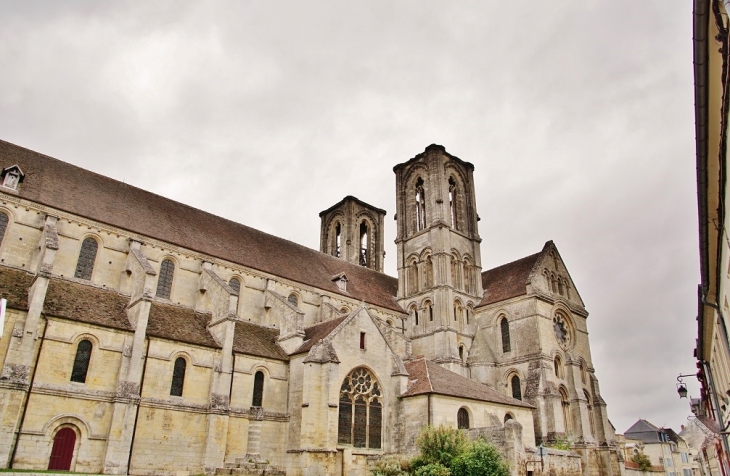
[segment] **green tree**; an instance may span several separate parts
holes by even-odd
[[[642,452],[638,452],[633,455],[632,460],[635,463],[639,465],[639,469],[643,472],[651,468],[652,465],[650,459]]]

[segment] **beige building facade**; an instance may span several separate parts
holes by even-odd
[[[590,356],[585,307],[554,244],[549,241],[539,253],[491,270],[482,271],[472,166],[434,145],[397,167],[398,279],[382,274],[384,211],[350,196],[322,213],[321,248],[319,252],[155,195],[0,140],[0,295],[4,300],[0,363],[0,468],[54,469],[111,474],[228,473],[256,468],[289,474],[359,474],[373,458],[388,454],[414,454],[416,437],[423,425],[446,425],[500,437],[510,454],[513,474],[525,474],[525,448],[561,441],[572,443],[571,470],[588,475],[620,475],[620,457]]]

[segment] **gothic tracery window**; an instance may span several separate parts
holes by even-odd
[[[425,210],[426,206],[425,197],[424,184],[423,179],[419,177],[416,183],[415,194],[416,210],[416,231],[420,231],[426,228],[426,221]]]
[[[78,345],[72,369],[71,380],[72,382],[85,383],[92,350],[92,343],[88,340],[81,340]]]
[[[157,285],[156,296],[162,298],[169,299],[171,294],[171,290],[175,268],[174,263],[170,259],[166,259],[161,262],[159,277]]]
[[[98,248],[98,243],[91,237],[84,239],[81,247],[74,276],[79,279],[90,280],[92,275],[95,260]]]
[[[351,444],[355,447],[381,449],[382,415],[382,393],[376,378],[366,369],[361,367],[354,370],[345,378],[340,390],[338,425],[338,444]]]
[[[170,391],[170,396],[182,396],[186,369],[187,364],[185,359],[181,357],[178,357],[175,362],[174,366],[172,379]]]

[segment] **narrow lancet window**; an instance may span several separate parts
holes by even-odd
[[[416,183],[415,195],[416,207],[416,230],[420,231],[426,228],[425,206],[425,192],[423,187],[424,183],[420,177]]]
[[[511,378],[512,396],[512,397],[518,400],[522,400],[521,385],[519,377],[515,375]]]
[[[3,238],[9,221],[8,216],[4,213],[0,213],[0,242],[1,244]]]
[[[90,280],[92,275],[95,260],[98,248],[97,242],[92,238],[86,238],[82,243],[81,249],[79,255],[75,272],[75,278]]]
[[[170,393],[171,396],[182,396],[186,369],[186,360],[181,357],[176,359],[174,366],[171,386]]]
[[[509,324],[506,318],[503,318],[500,323],[501,332],[502,348],[504,353],[509,352],[511,348]]]
[[[369,263],[369,255],[368,251],[369,241],[369,234],[367,224],[363,221],[360,225],[360,254],[359,265],[367,267]]]
[[[263,394],[264,384],[264,372],[259,371],[255,373],[254,385],[252,403],[252,407],[262,407]]]
[[[452,228],[457,229],[456,199],[456,184],[452,176],[449,180],[449,202],[450,210],[451,224]]]
[[[168,299],[170,298],[175,266],[171,260],[165,258],[161,264],[156,293],[156,296],[161,298]]]
[[[335,251],[334,255],[339,258],[340,256],[341,258],[341,224],[338,222],[335,227]]]
[[[92,350],[92,343],[88,340],[82,340],[78,345],[72,370],[71,379],[72,382],[85,383]]]

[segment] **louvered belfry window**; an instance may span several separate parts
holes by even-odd
[[[174,366],[173,374],[170,392],[170,395],[175,396],[182,396],[185,376],[186,370],[186,360],[181,357],[176,359]]]
[[[92,238],[86,238],[82,244],[75,272],[75,278],[90,280],[92,275],[95,260],[98,248],[98,243]]]
[[[338,444],[349,444],[359,448],[372,448],[377,449],[381,448],[382,420],[382,394],[378,383],[374,376],[365,368],[357,368],[346,377],[341,387],[340,392],[338,423]]]
[[[161,264],[156,293],[157,297],[168,299],[170,298],[175,266],[171,260],[165,258]]]
[[[88,340],[83,340],[78,344],[70,381],[80,383],[85,383],[92,350],[92,343]]]

